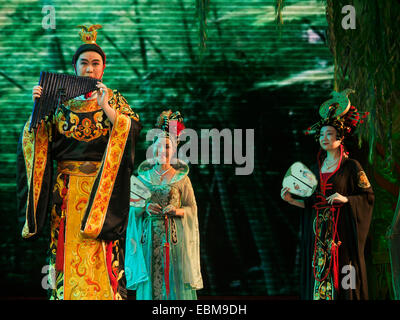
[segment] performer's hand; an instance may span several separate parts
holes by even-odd
[[[104,83],[98,82],[96,86],[100,89],[99,90],[97,96],[97,102],[98,104],[103,110],[112,124],[114,124],[116,117],[116,112],[108,103],[109,97],[108,90]]]
[[[162,213],[165,214],[171,215],[182,216],[184,215],[184,209],[182,208],[176,208],[176,207],[172,205],[169,205],[164,208],[163,209]]]
[[[176,213],[176,207],[170,204],[170,205],[167,206],[163,208],[162,213],[165,214],[175,215]]]
[[[148,203],[146,207],[146,212],[150,214],[161,214],[162,212],[161,206],[159,204],[155,203]]]
[[[107,87],[106,86],[104,83],[100,82],[99,81],[96,85],[99,90],[97,95],[97,99],[98,105],[104,109],[107,104],[108,106],[108,100],[109,100]]]
[[[33,102],[36,98],[40,98],[42,93],[42,87],[38,85],[37,85],[33,87],[32,94],[32,98]]]
[[[290,193],[290,189],[286,187],[285,187],[281,189],[281,198],[285,201],[289,203],[293,202],[293,199]]]
[[[305,208],[305,204],[303,200],[298,200],[294,199],[290,193],[290,188],[284,187],[286,188],[282,188],[281,193],[281,198],[285,201],[294,206],[300,207],[301,208]]]
[[[346,203],[348,202],[348,198],[338,193],[335,193],[330,196],[326,198],[326,199],[329,204],[338,203]]]

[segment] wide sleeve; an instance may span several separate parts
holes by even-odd
[[[19,216],[25,216],[25,220],[22,232],[22,237],[26,239],[29,238],[34,238],[39,235],[42,230],[45,223],[48,212],[49,204],[51,197],[51,191],[53,168],[51,153],[51,133],[52,127],[51,122],[41,122],[37,128],[29,132],[29,126],[30,120],[28,120],[23,128],[17,148],[17,208]]]
[[[310,210],[311,210],[313,206],[316,202],[317,201],[316,194],[317,191],[310,196],[311,197],[306,197],[299,199],[301,200],[305,201],[304,202],[305,209]]]
[[[371,221],[374,203],[374,194],[371,185],[365,172],[358,161],[353,160],[350,170],[350,191],[347,197],[349,201],[349,205],[354,219],[357,225],[358,239],[361,243],[365,243],[366,237],[367,237]]]
[[[104,240],[115,240],[120,239],[124,235],[127,225],[129,213],[130,191],[130,179],[133,169],[135,150],[136,143],[142,127],[139,121],[139,117],[127,104],[125,99],[118,93],[114,92],[108,104],[117,111],[115,120],[102,161],[97,177],[96,177],[85,214],[82,220],[81,233],[86,237]]]
[[[197,206],[194,193],[190,179],[186,176],[182,181],[181,190],[181,207],[184,208],[184,214],[182,221],[184,232],[184,263],[185,267],[184,272],[184,277],[185,283],[189,283],[193,289],[199,290],[203,288],[203,283],[200,266],[200,243],[198,219]]]
[[[114,89],[112,97],[109,102],[110,106],[116,110],[118,114],[128,116],[131,120],[131,128],[132,134],[134,138],[130,140],[130,149],[131,163],[134,164],[135,150],[135,146],[140,132],[142,128],[142,126],[140,123],[139,115],[131,108],[127,101],[120,92]]]
[[[149,279],[145,261],[141,242],[141,238],[143,223],[143,216],[144,208],[140,207],[135,207],[131,206],[130,208],[128,224],[126,236],[125,266],[125,273],[127,284],[127,289],[132,290],[136,290],[139,283],[146,281]]]

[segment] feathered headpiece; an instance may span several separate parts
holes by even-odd
[[[156,127],[162,130],[164,136],[173,139],[179,144],[179,138],[182,132],[186,128],[183,122],[183,118],[179,111],[173,112],[170,110],[167,111],[163,111],[159,116],[156,123]]]
[[[331,92],[332,98],[326,101],[320,106],[319,111],[321,118],[321,120],[310,127],[305,131],[305,135],[315,135],[317,142],[319,138],[318,134],[323,126],[331,126],[336,129],[340,138],[349,136],[353,134],[359,124],[364,122],[362,119],[368,117],[369,112],[359,112],[356,107],[351,105],[348,95],[355,92],[353,89],[347,89],[339,93],[335,91]]]

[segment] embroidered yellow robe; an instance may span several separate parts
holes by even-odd
[[[83,100],[73,99],[61,105],[52,117],[39,125],[38,129],[29,132],[29,121],[25,124],[19,144],[17,164],[18,168],[18,209],[26,218],[22,233],[22,238],[34,238],[39,236],[45,224],[50,208],[50,228],[51,234],[49,264],[49,287],[50,299],[84,300],[124,299],[126,295],[123,256],[123,244],[129,210],[130,177],[133,167],[135,144],[141,128],[138,115],[130,108],[126,100],[119,92],[109,90],[109,105],[116,110],[116,118],[113,126],[95,100]]]

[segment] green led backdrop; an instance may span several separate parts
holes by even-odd
[[[42,268],[45,264],[48,233],[35,242],[23,241],[20,236],[24,218],[16,215],[15,188],[15,153],[20,132],[32,109],[31,92],[42,70],[72,74],[71,57],[80,43],[77,25],[101,24],[103,28],[98,31],[97,42],[107,54],[107,64],[103,80],[107,86],[120,91],[139,115],[144,126],[136,152],[136,167],[144,158],[149,142],[145,142],[146,132],[153,127],[157,115],[164,109],[180,110],[184,117],[186,126],[197,131],[201,129],[255,129],[254,173],[244,176],[235,175],[235,165],[192,164],[189,170],[199,208],[202,271],[205,286],[198,296],[298,296],[298,211],[281,201],[279,194],[284,173],[294,161],[313,162],[318,149],[313,140],[304,136],[303,131],[317,118],[316,109],[334,88],[334,59],[328,45],[325,1],[313,0],[294,1],[256,0],[247,1],[231,0],[198,1],[194,0],[66,1],[15,1],[0,2],[0,133],[0,151],[1,250],[0,260],[2,295],[37,297],[45,297],[45,291],[41,288]],[[276,3],[284,3],[281,25],[276,15]],[[55,21],[46,18],[52,11]],[[55,28],[48,28],[53,21]]]

